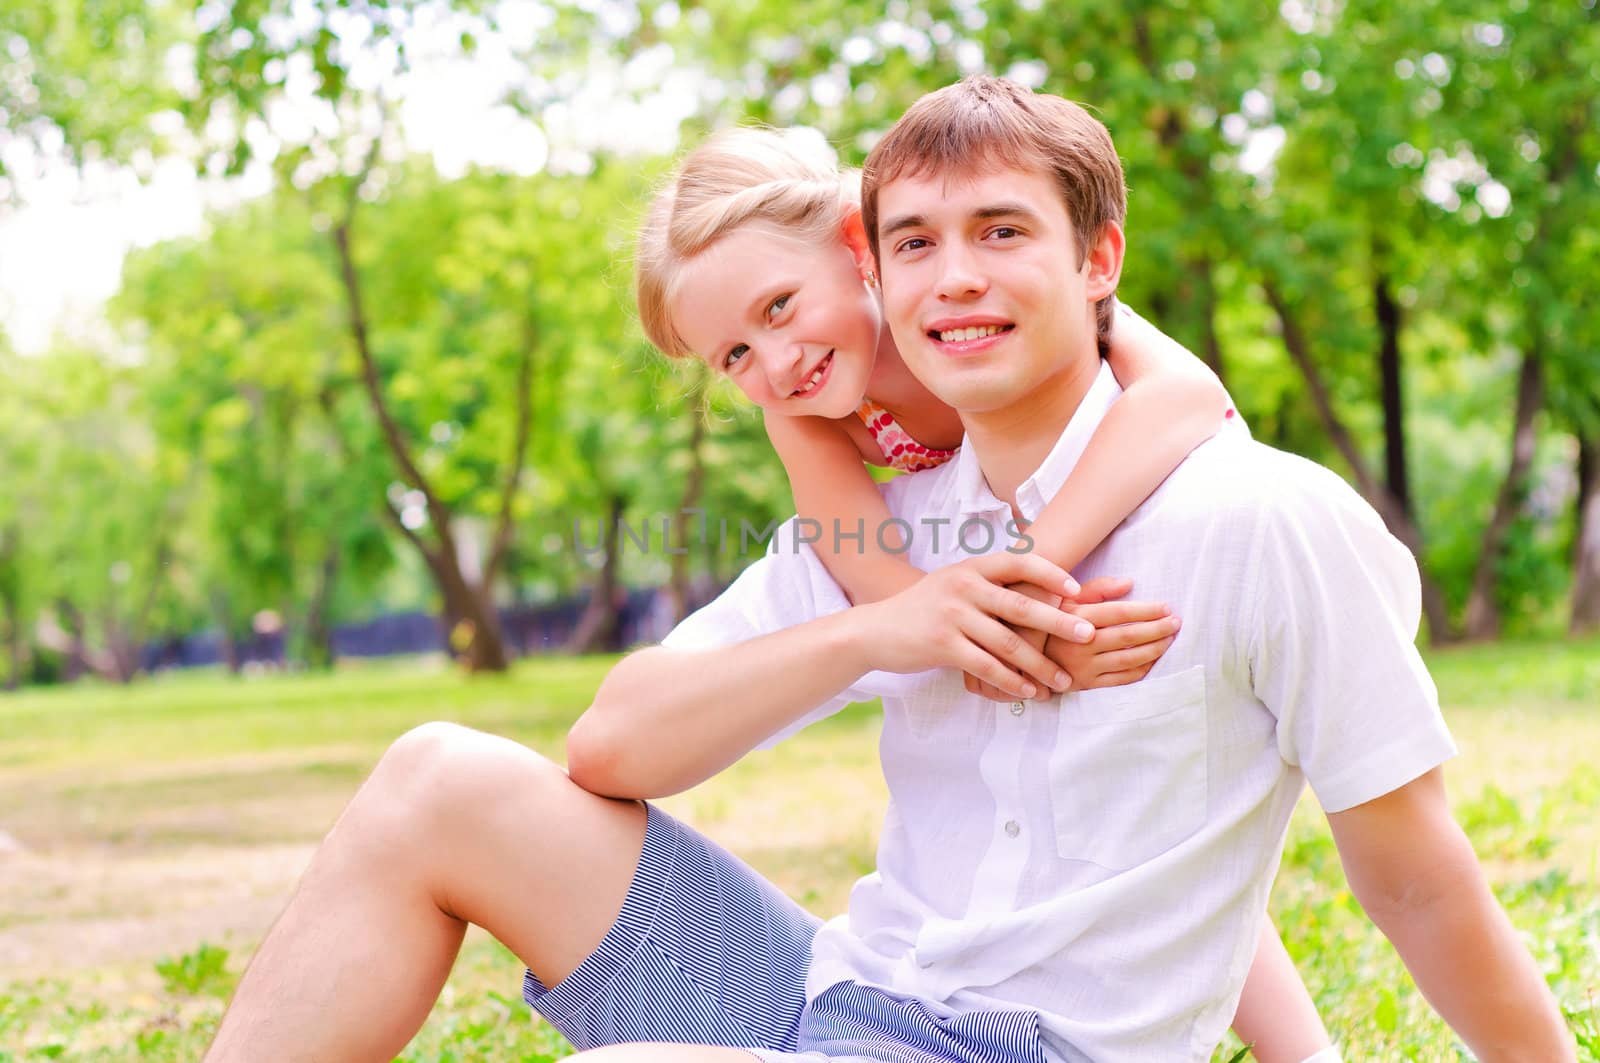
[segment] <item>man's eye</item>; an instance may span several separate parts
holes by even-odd
[[[747,345],[739,344],[732,347],[725,357],[723,365],[724,370],[731,369],[734,365],[749,349]]]
[[[1010,238],[1022,235],[1017,228],[1009,226],[999,226],[991,231],[991,236],[1002,238]]]
[[[770,319],[774,317],[785,308],[792,296],[786,294],[775,299],[769,306],[767,310],[767,317]]]

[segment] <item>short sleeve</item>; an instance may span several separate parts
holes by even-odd
[[[1278,719],[1278,747],[1285,760],[1300,767],[1326,812],[1340,812],[1395,790],[1449,759],[1457,752],[1441,713],[1436,688],[1415,646],[1420,610],[1420,582],[1414,557],[1387,530],[1376,512],[1334,473],[1301,459],[1286,456],[1282,478],[1270,487],[1256,543],[1255,621],[1250,652],[1251,679],[1256,695]]]
[[[728,647],[849,608],[848,599],[809,545],[798,540],[793,518],[780,527],[769,543],[766,555],[751,564],[720,596],[682,621],[662,639],[661,646],[676,649],[708,649]],[[799,718],[758,746],[768,749],[811,724],[836,713],[849,704],[909,688],[918,677],[871,673]]]

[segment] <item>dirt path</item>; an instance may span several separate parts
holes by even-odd
[[[236,949],[257,940],[284,905],[314,848],[309,843],[244,847],[210,846],[168,850],[155,854],[132,854],[104,847],[65,848],[46,853],[15,851],[0,853],[0,895],[7,899],[0,921],[0,982],[55,976],[83,969],[151,963],[160,957],[181,954],[207,941]]]

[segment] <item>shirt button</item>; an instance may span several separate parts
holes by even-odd
[[[1021,701],[1013,701],[1010,706],[1011,715],[1018,716],[1023,714],[1026,705]]]
[[[1006,834],[1012,838],[1016,838],[1020,832],[1020,826],[1016,820],[1010,820],[1005,823],[1003,828]]]

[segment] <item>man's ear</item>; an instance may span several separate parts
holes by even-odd
[[[1107,222],[1102,227],[1098,237],[1086,258],[1087,278],[1087,297],[1095,302],[1108,297],[1116,291],[1124,259],[1125,237],[1120,225],[1114,222]]]
[[[870,274],[876,275],[876,263],[867,238],[861,211],[853,207],[848,210],[841,225],[841,234],[845,244],[855,260],[858,271],[864,279]]]

